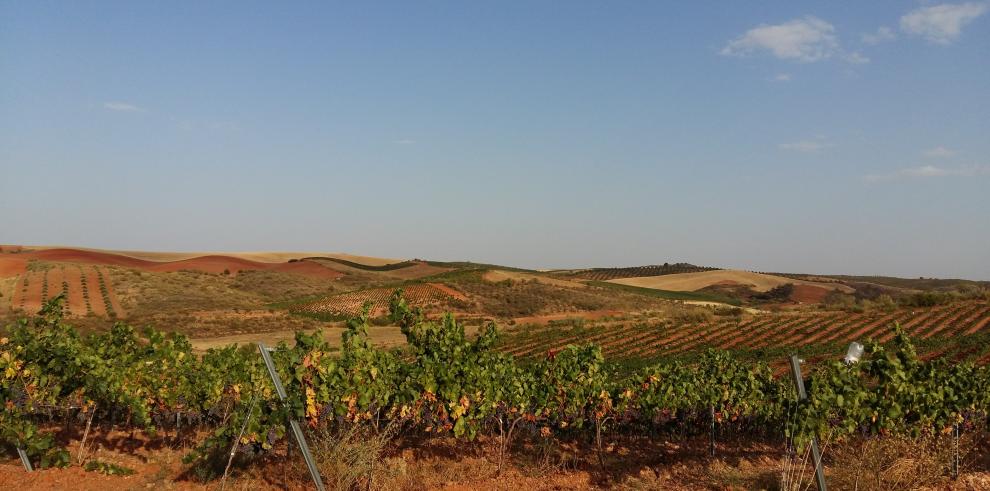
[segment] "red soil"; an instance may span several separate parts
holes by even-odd
[[[934,309],[927,312],[921,312],[914,315],[899,325],[904,331],[904,332],[912,336],[916,335],[915,331],[918,325],[928,321],[930,319],[937,314],[941,314],[943,310],[934,310]],[[878,335],[877,340],[882,343],[886,343],[895,337],[896,333],[894,330],[890,329]]]
[[[811,285],[799,284],[794,284],[790,299],[797,302],[804,303],[821,303],[831,290]]]
[[[203,256],[184,260],[163,262],[145,260],[123,255],[100,252],[60,248],[29,251],[15,254],[0,254],[0,276],[7,277],[24,273],[28,261],[32,259],[53,262],[62,262],[107,265],[163,272],[172,272],[182,270],[192,270],[218,274],[227,271],[233,274],[245,270],[268,270],[299,274],[320,278],[335,279],[344,275],[311,261],[301,261],[282,263],[264,263],[234,257],[217,255]]]
[[[289,263],[254,263],[264,265],[271,264],[270,269],[279,272],[297,274],[316,278],[329,279],[336,279],[345,275],[342,273],[323,266],[318,263],[310,261],[297,261]]]
[[[48,284],[47,299],[51,299],[63,291],[63,281],[68,282],[67,314],[75,316],[87,316],[86,301],[83,291],[82,279],[85,275],[90,304],[95,315],[104,317],[107,313],[104,300],[100,290],[100,284],[96,266],[66,264],[65,267],[57,266],[47,270],[47,280]],[[36,313],[42,308],[42,292],[46,271],[32,271],[22,273],[15,286],[15,294],[10,307],[22,310],[27,313]],[[122,318],[126,315],[116,295],[108,274],[104,269],[103,274],[112,306],[118,317]],[[29,281],[27,293],[22,293],[24,277]]]
[[[10,277],[22,274],[25,270],[26,261],[16,256],[8,254],[0,254],[0,277]]]
[[[974,334],[980,330],[990,322],[990,316],[984,316],[981,320],[977,322],[964,333],[967,335]],[[984,314],[988,314],[985,311]]]
[[[94,314],[98,316],[107,316],[107,311],[99,287],[99,278],[94,267],[87,267],[83,266],[83,270],[87,281],[87,287],[90,304]]]
[[[426,283],[429,285],[447,294],[456,299],[463,301],[467,300],[467,297],[462,293],[444,284],[438,283]]]
[[[79,268],[74,265],[70,265],[65,267],[63,274],[63,278],[69,285],[67,304],[71,314],[83,316],[87,313],[81,282],[82,275]]]
[[[118,298],[115,294],[114,287],[110,278],[110,276],[104,269],[103,274],[104,281],[108,291],[108,294],[112,308],[118,318],[122,318],[126,317],[126,313],[121,306]]]
[[[23,277],[18,276],[14,284],[10,297],[10,301],[9,305],[11,309],[15,309],[19,308],[20,303],[22,295]]]
[[[808,338],[803,341],[807,344],[815,343],[826,336],[833,338],[841,334],[850,329],[850,326],[859,322],[864,318],[863,314],[856,314],[845,317],[840,313],[827,328],[820,329]]]
[[[979,305],[975,305],[970,308],[961,308],[956,310],[953,315],[943,319],[932,329],[926,332],[920,337],[925,338],[929,338],[938,334],[949,327],[957,325],[963,319],[975,313],[978,313],[981,308]]]
[[[39,311],[42,305],[41,299],[43,279],[43,273],[35,271],[29,273],[25,273],[29,282],[28,288],[23,301],[25,311],[33,313]]]
[[[829,331],[834,322],[842,317],[842,315],[825,315],[818,318],[814,318],[811,322],[806,323],[791,330],[787,337],[778,343],[785,346],[793,346],[809,344],[809,339],[819,336],[823,333]]]
[[[724,349],[728,349],[751,338],[753,336],[761,332],[773,319],[772,317],[764,317],[762,318],[755,318],[747,322],[740,324],[736,330],[735,336],[726,340],[722,347]]]

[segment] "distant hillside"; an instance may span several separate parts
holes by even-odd
[[[900,289],[949,291],[967,287],[980,288],[990,288],[990,281],[979,281],[960,279],[916,278],[905,278],[882,276],[825,275],[819,275],[825,278],[830,278],[851,283],[870,283]]]
[[[737,270],[716,270],[691,273],[646,277],[636,277],[612,280],[610,282],[632,286],[673,291],[695,291],[717,285],[722,285],[726,286],[735,285],[745,286],[757,292],[766,292],[775,287],[788,284],[800,285],[819,288],[826,292],[833,289],[852,294],[854,288],[838,283],[821,283]]]
[[[637,277],[647,277],[673,274],[692,273],[716,270],[720,268],[698,266],[687,263],[677,263],[673,264],[665,263],[661,265],[653,265],[617,268],[597,268],[574,270],[560,270],[551,272],[555,275],[574,279],[584,279],[598,281]]]

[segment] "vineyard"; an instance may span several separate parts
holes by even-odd
[[[397,428],[417,434],[444,435],[469,442],[482,436],[499,444],[492,458],[501,470],[514,441],[592,440],[591,450],[603,473],[614,460],[608,441],[624,434],[650,434],[654,438],[669,438],[684,431],[703,432],[718,425],[742,434],[776,431],[800,450],[815,436],[943,433],[960,424],[965,432],[985,429],[990,401],[990,371],[985,367],[942,359],[922,360],[905,332],[893,333],[888,345],[868,343],[865,356],[856,364],[824,361],[809,371],[809,400],[799,401],[789,380],[775,377],[766,363],[742,361],[726,351],[709,350],[690,364],[672,362],[648,366],[626,375],[615,373],[597,344],[573,344],[528,363],[495,349],[498,334],[493,325],[472,340],[452,316],[430,322],[398,294],[389,299],[390,317],[401,326],[409,344],[405,354],[382,350],[368,342],[368,312],[350,319],[338,354],[317,334],[297,334],[294,346],[282,344],[272,353],[290,400],[280,403],[256,352],[227,347],[196,356],[184,336],[147,330],[141,335],[120,322],[107,333],[82,336],[63,321],[59,295],[35,319],[14,325],[0,341],[0,403],[6,408],[0,417],[0,440],[25,451],[36,466],[65,466],[71,459],[45,426],[48,421],[63,429],[86,422],[80,446],[84,450],[90,425],[113,425],[150,434],[203,435],[184,461],[192,467],[222,469],[233,443],[241,465],[262,464],[286,435],[284,423],[289,416],[303,420],[311,431],[339,427]]]
[[[620,268],[598,268],[570,271],[561,271],[556,274],[570,278],[605,281],[624,278],[657,276],[684,273],[691,273],[718,270],[719,268],[697,266],[685,263],[655,265]]]
[[[49,299],[61,294],[65,299],[66,314],[70,316],[94,316],[116,318],[124,317],[125,313],[121,307],[104,268],[99,266],[71,263],[42,263],[29,269],[17,278],[10,305],[13,309],[25,312],[37,312]]]
[[[379,316],[387,312],[391,295],[395,292],[395,288],[373,288],[329,296],[313,302],[308,302],[294,306],[290,310],[296,313],[322,315],[330,317],[346,317],[358,315],[365,304],[370,302],[371,306],[370,312],[372,316]],[[402,288],[409,303],[419,307],[438,307],[446,305],[450,300],[465,300],[464,295],[449,287],[436,283],[410,284]]]
[[[925,309],[901,309],[893,311],[858,314],[843,312],[822,312],[760,315],[744,320],[734,318],[698,323],[667,320],[659,322],[627,322],[577,326],[569,328],[556,326],[518,328],[501,344],[500,349],[516,356],[534,358],[573,343],[590,342],[600,345],[605,355],[616,360],[666,359],[687,356],[708,348],[764,353],[768,350],[798,349],[811,350],[816,346],[842,345],[867,339],[888,343],[894,336],[891,326],[898,325],[908,334],[919,341],[948,338],[957,339],[990,332],[990,305],[986,302],[962,302]],[[990,363],[990,343],[976,343],[950,354],[957,359],[969,359],[984,364]],[[947,348],[932,345],[937,354],[945,354]]]

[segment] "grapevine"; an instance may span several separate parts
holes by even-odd
[[[68,456],[38,422],[46,409],[77,410],[88,420],[108,421],[153,435],[168,429],[177,431],[180,421],[194,421],[210,433],[185,458],[190,463],[228,462],[230,447],[253,453],[270,452],[285,436],[285,420],[292,416],[314,429],[343,425],[394,426],[405,430],[471,440],[487,434],[499,442],[499,469],[514,438],[590,437],[598,449],[600,465],[604,466],[603,443],[611,431],[654,432],[679,426],[702,432],[709,422],[751,431],[772,427],[788,434],[799,447],[819,434],[913,434],[943,432],[959,423],[984,424],[990,404],[990,374],[985,366],[919,358],[907,334],[897,330],[892,344],[868,343],[865,358],[857,364],[825,363],[810,371],[807,400],[798,402],[789,379],[775,378],[767,364],[741,361],[728,352],[711,349],[692,363],[661,363],[624,375],[612,371],[599,346],[570,344],[551,350],[539,359],[522,360],[497,349],[498,330],[489,324],[473,339],[451,314],[433,321],[408,303],[400,289],[389,296],[386,306],[392,321],[401,327],[409,346],[402,353],[373,346],[368,336],[371,303],[347,321],[339,351],[318,333],[297,333],[293,344],[280,343],[272,355],[289,396],[285,404],[278,399],[257,352],[232,346],[212,349],[199,356],[184,336],[150,329],[137,330],[119,321],[104,333],[83,335],[63,320],[64,293],[48,301],[37,317],[10,326],[0,342],[0,441],[25,450],[40,466],[68,465]]]

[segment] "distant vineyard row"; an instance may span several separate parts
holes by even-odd
[[[629,323],[622,325],[595,325],[570,328],[555,326],[528,328],[504,339],[502,350],[523,357],[539,357],[570,344],[593,343],[600,345],[607,357],[617,359],[650,359],[681,356],[710,347],[731,350],[762,350],[778,348],[793,348],[860,341],[870,338],[883,342],[893,339],[893,325],[899,325],[912,337],[921,340],[937,337],[961,337],[990,332],[990,306],[985,302],[967,302],[926,309],[902,309],[891,312],[865,313],[828,312],[805,314],[768,314],[741,321],[733,319],[700,323]],[[990,344],[983,343],[970,346],[955,355],[970,358],[981,363],[990,363]]]
[[[339,317],[353,316],[360,313],[364,304],[369,301],[372,305],[370,312],[372,316],[383,315],[388,309],[390,296],[395,292],[397,288],[375,288],[330,296],[319,300],[302,304],[291,308],[291,312]],[[446,286],[432,283],[410,285],[403,287],[405,297],[411,305],[420,307],[439,306],[456,299],[464,299],[462,295]]]
[[[124,313],[114,293],[108,277],[100,267],[80,264],[50,264],[38,268],[29,270],[17,278],[13,294],[10,299],[10,308],[24,312],[37,312],[45,302],[60,294],[65,297],[67,313],[76,316],[123,317]]]
[[[622,278],[656,276],[675,274],[702,272],[716,270],[720,268],[696,266],[688,263],[665,264],[661,265],[655,265],[620,268],[597,268],[565,272],[560,275],[572,278],[603,281]]]

